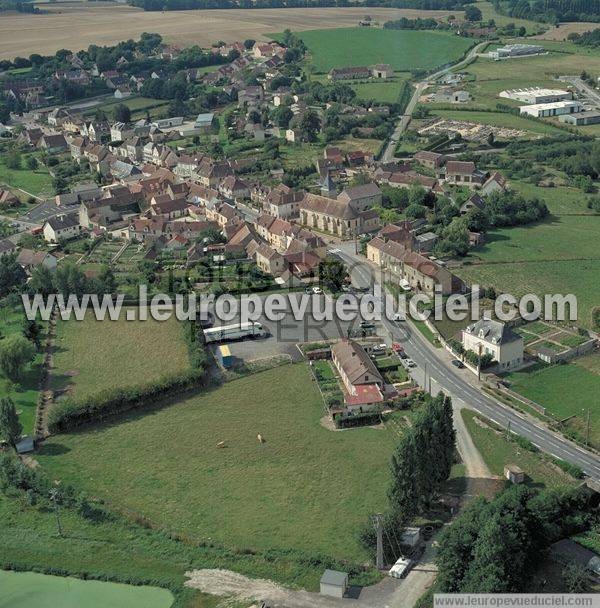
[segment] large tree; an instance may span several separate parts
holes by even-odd
[[[22,378],[27,364],[31,362],[35,354],[35,347],[31,342],[21,335],[16,334],[6,338],[0,342],[0,370],[6,378],[14,382],[19,382]]]
[[[16,446],[20,440],[22,432],[22,426],[19,420],[14,403],[10,397],[4,397],[0,399],[0,437],[16,450]]]

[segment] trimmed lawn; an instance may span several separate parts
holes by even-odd
[[[506,376],[510,383],[510,389],[544,406],[558,420],[574,416],[569,422],[569,427],[578,432],[580,436],[585,437],[587,412],[590,411],[590,441],[597,446],[600,442],[600,411],[598,407],[598,396],[600,392],[600,373],[597,369],[600,365],[600,355],[592,354],[567,364],[557,365],[541,365],[511,373]]]
[[[58,322],[52,377],[53,390],[67,390],[72,396],[82,398],[103,390],[140,385],[174,373],[184,371],[188,366],[187,350],[183,340],[182,327],[174,317],[167,321],[159,322],[150,318],[146,321],[127,321],[123,310],[119,321],[96,321],[91,314],[87,314],[85,320],[81,322],[74,320]]]
[[[52,576],[30,572],[0,571],[0,585],[2,592],[0,599],[0,608],[53,608],[59,605],[63,608],[104,608],[108,606],[126,606],[130,608],[169,608],[175,600],[169,591],[155,587],[137,586],[95,581],[85,581],[69,577]]]
[[[468,409],[462,409],[461,414],[475,445],[493,475],[503,476],[504,468],[507,464],[515,464],[521,467],[526,474],[525,483],[529,485],[543,486],[551,488],[564,487],[575,483],[575,480],[561,470],[544,459],[540,453],[531,452],[519,446],[516,442],[506,440],[506,432],[500,432],[494,429],[491,422]],[[477,423],[476,418],[483,422],[484,426]]]
[[[311,30],[297,33],[309,49],[312,64],[316,72],[326,72],[335,67],[366,66],[378,63],[389,63],[395,70],[402,71],[421,69],[428,70],[459,59],[473,45],[472,41],[448,33],[427,31],[391,30],[359,27],[328,30]]]
[[[68,480],[126,510],[144,515],[156,524],[181,533],[193,540],[206,540],[241,549],[298,549],[363,563],[368,557],[357,536],[370,514],[383,510],[387,503],[386,492],[389,482],[389,461],[395,442],[394,434],[383,429],[361,428],[338,432],[329,431],[319,424],[323,413],[322,401],[306,364],[298,364],[254,374],[159,409],[128,415],[117,424],[103,424],[77,433],[56,436],[46,441],[37,458],[52,478]],[[266,441],[262,444],[256,440],[259,432]],[[119,454],[119,467],[115,467],[115,454]],[[221,440],[227,447],[216,447]]]

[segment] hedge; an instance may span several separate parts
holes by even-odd
[[[100,422],[119,414],[145,406],[163,397],[167,392],[171,394],[188,390],[201,384],[205,376],[205,371],[202,367],[171,376],[161,378],[154,382],[143,386],[108,390],[79,400],[75,399],[66,399],[57,403],[49,410],[48,428],[51,433],[66,432],[82,425],[94,422]]]

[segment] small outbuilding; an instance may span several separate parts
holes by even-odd
[[[404,529],[401,538],[401,544],[413,548],[419,544],[421,537],[420,527],[408,527]]]
[[[338,598],[343,598],[348,588],[348,573],[327,569],[322,576],[320,582],[320,594]]]
[[[523,470],[516,465],[510,464],[505,466],[504,471],[505,478],[515,484],[522,484],[525,478],[525,474]]]

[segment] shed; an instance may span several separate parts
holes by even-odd
[[[348,585],[348,573],[326,569],[320,580],[320,594],[339,598],[343,598],[346,592]]]
[[[416,527],[407,527],[403,532],[401,538],[401,544],[406,545],[413,548],[419,543],[420,539],[420,528]]]
[[[523,470],[516,465],[510,464],[505,466],[504,470],[504,474],[506,478],[510,481],[515,484],[519,484],[523,482],[525,478],[525,474]]]

